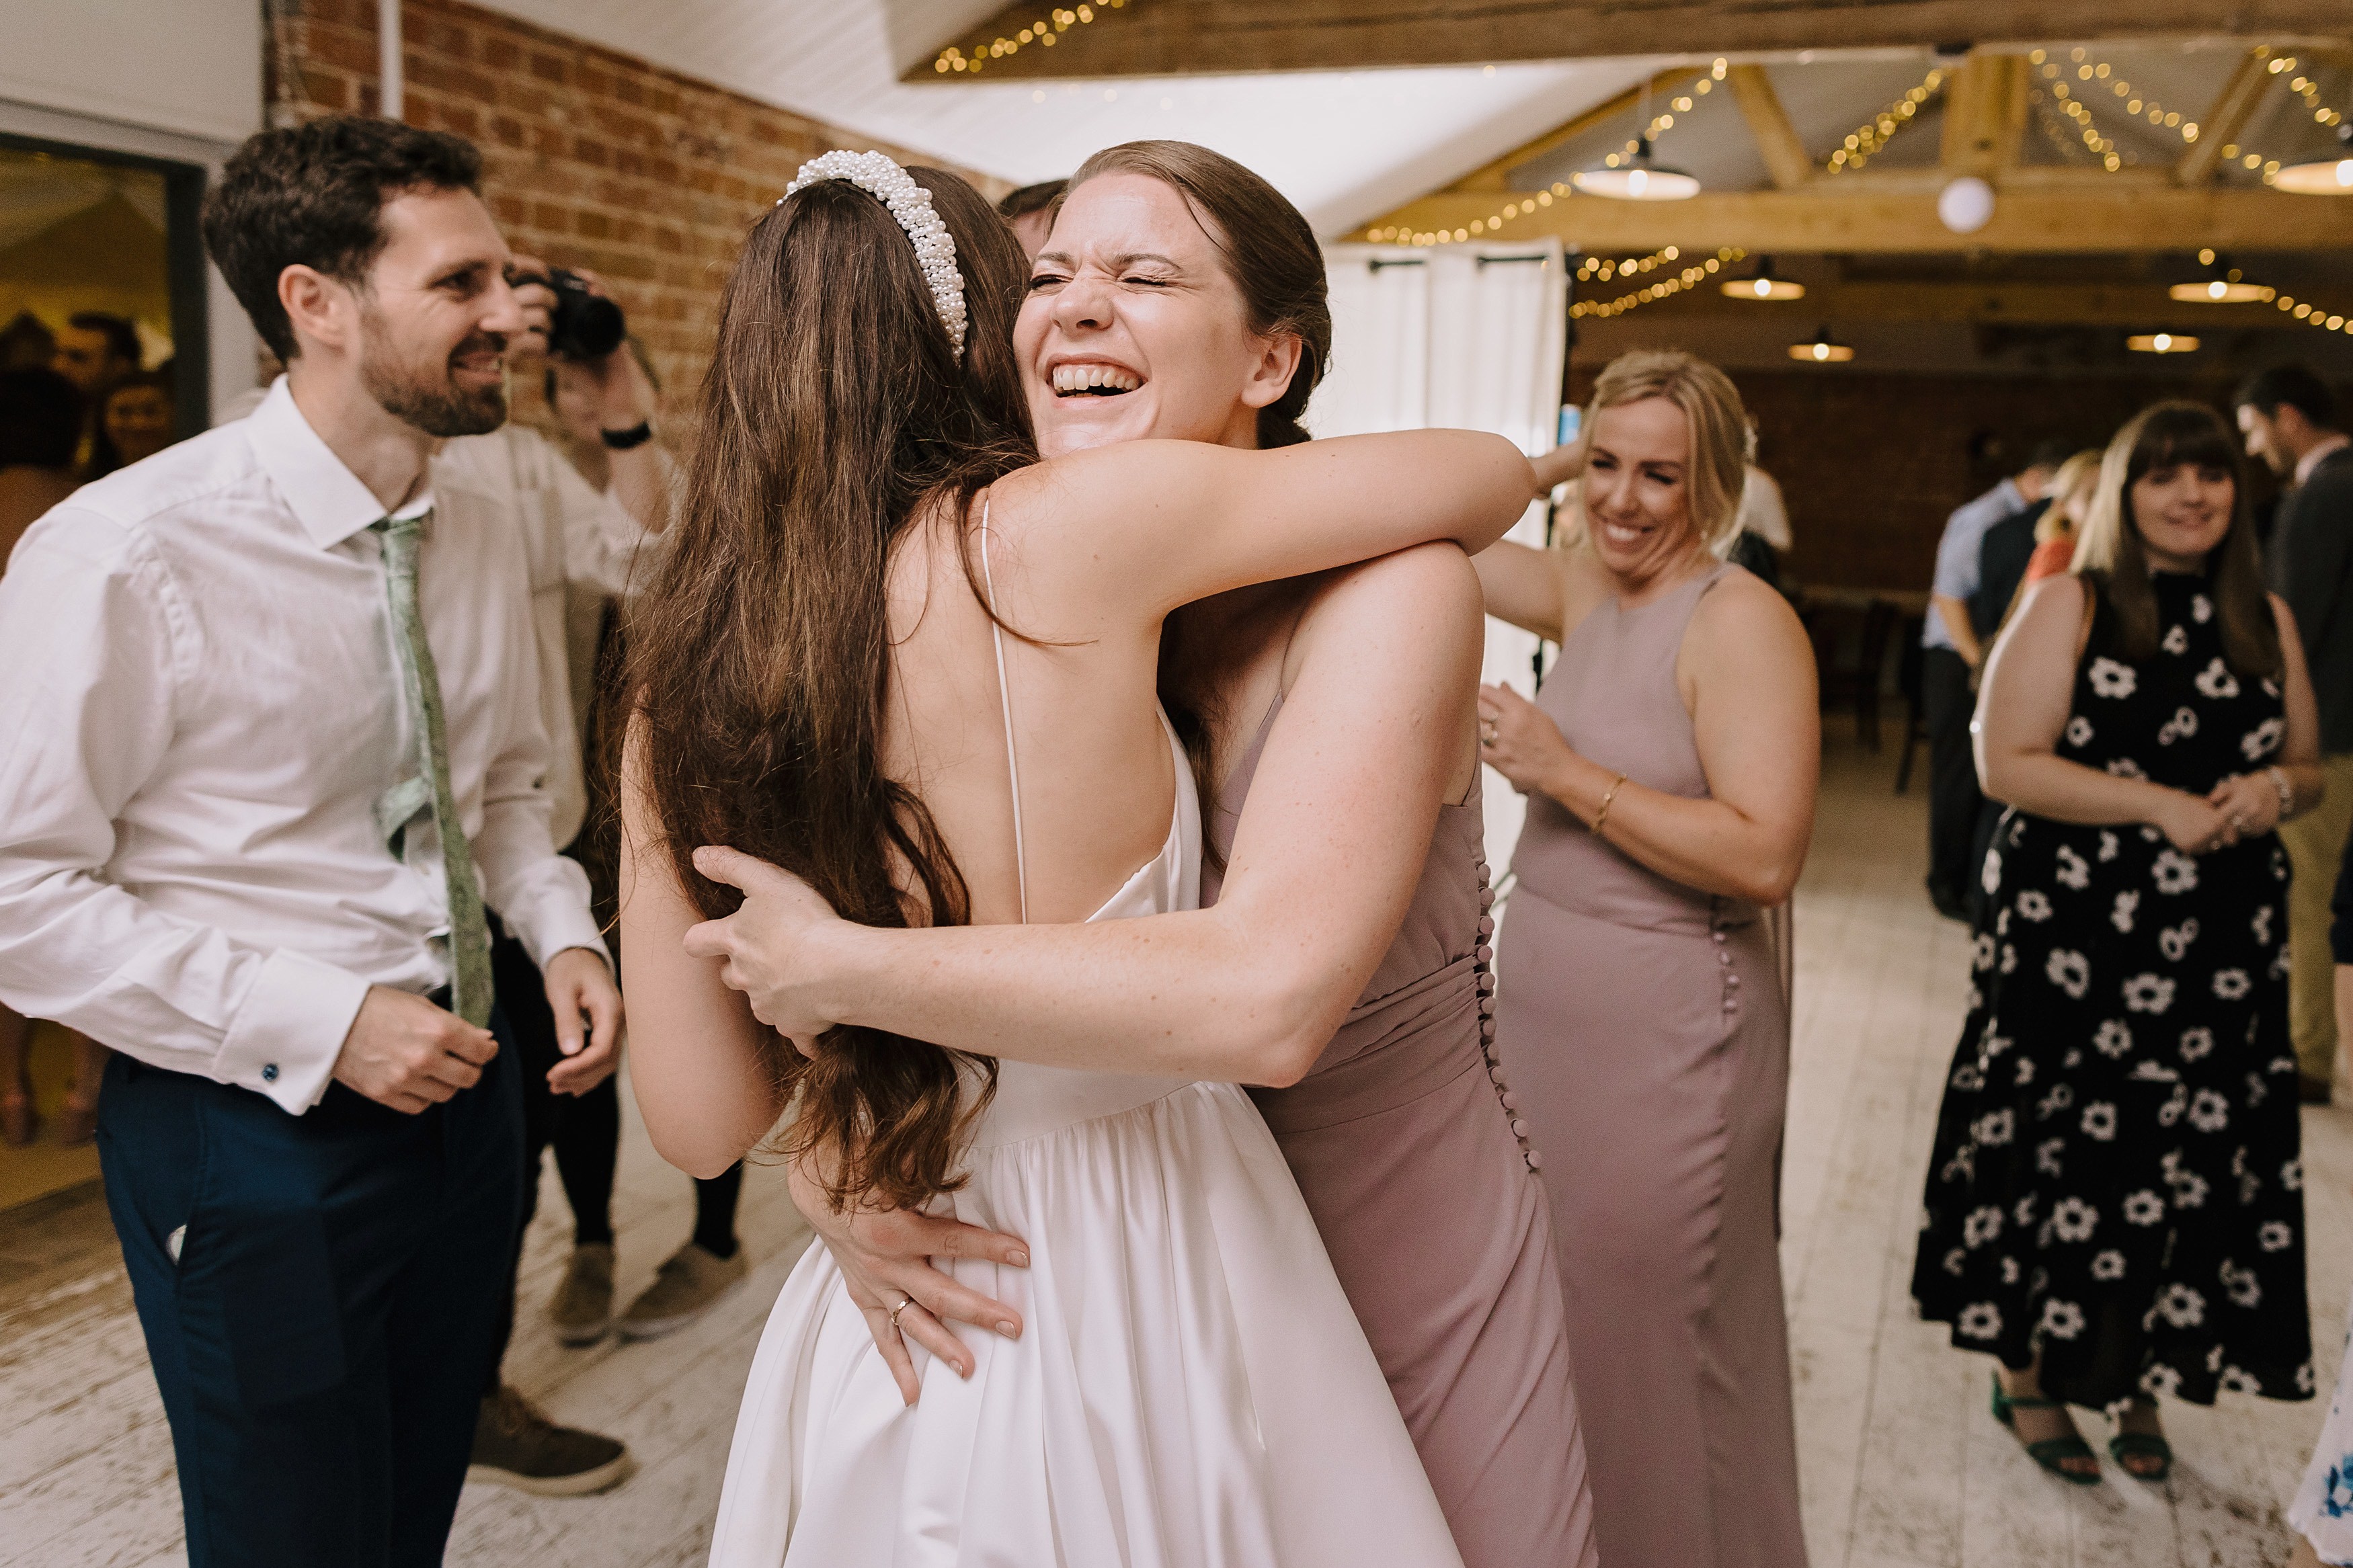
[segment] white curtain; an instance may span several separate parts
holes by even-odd
[[[1426,249],[1345,245],[1326,247],[1334,334],[1333,365],[1306,414],[1305,423],[1318,437],[1433,426],[1480,428],[1505,435],[1533,457],[1556,444],[1566,342],[1567,289],[1562,247],[1556,238],[1542,243],[1453,246]],[[1533,694],[1539,644],[1534,636],[1489,619],[1482,679]],[[1499,881],[1518,836],[1525,803],[1492,770],[1483,770],[1487,855]],[[1546,509],[1538,502],[1515,524],[1510,538],[1543,545]]]

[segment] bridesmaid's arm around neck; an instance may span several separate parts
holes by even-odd
[[[1207,910],[1082,924],[877,930],[840,922],[807,887],[775,868],[723,850],[697,856],[702,870],[748,891],[744,911],[697,932],[698,950],[724,956],[763,1017],[797,1035],[847,1022],[879,1027],[973,1052],[1044,1065],[1278,1085],[1297,1081],[1323,1052],[1397,934],[1428,854],[1440,805],[1466,788],[1482,626],[1475,584],[1459,550],[1428,545],[1342,574],[1317,592],[1293,644],[1297,670],[1250,790],[1219,904]]]

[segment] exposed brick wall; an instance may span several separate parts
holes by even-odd
[[[802,161],[831,147],[872,147],[871,141],[605,48],[453,0],[406,0],[403,9],[406,120],[469,137],[485,154],[485,194],[512,246],[556,264],[588,268],[605,276],[661,374],[672,429],[683,425],[708,355],[722,282],[750,224],[778,197]],[[284,124],[330,112],[377,113],[379,46],[376,0],[269,0],[269,89],[274,119]],[[536,391],[518,386],[520,416],[536,416]],[[1008,187],[968,174],[992,199]],[[884,146],[904,161],[938,162]]]

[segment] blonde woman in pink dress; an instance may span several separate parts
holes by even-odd
[[[1203,767],[1210,845],[1201,912],[1097,924],[902,931],[848,926],[797,881],[738,855],[704,858],[750,895],[743,912],[708,930],[760,1015],[797,1035],[860,1020],[1001,1058],[1250,1082],[1392,1393],[1469,1568],[1590,1568],[1596,1558],[1546,1194],[1493,1060],[1486,880],[1472,731],[1482,626],[1475,583],[1459,550],[1431,546],[1345,571],[1232,592],[1177,612],[1162,646],[1162,689]],[[1306,222],[1257,177],[1198,147],[1147,142],[1099,154],[1080,174],[1036,268],[1019,338],[1041,447],[1047,454],[1152,437],[1269,447],[1304,440],[1294,417],[1329,350],[1321,258]],[[796,1194],[871,1304],[878,1345],[915,1396],[914,1363],[927,1354],[969,1370],[976,1329],[1030,1326],[997,1298],[1020,1286],[1018,1238],[915,1214],[835,1216],[806,1181]],[[1222,322],[1293,322],[1305,357],[1281,402],[1260,410],[1250,375],[1199,375],[1188,345]],[[1113,397],[1056,395],[1056,372],[1081,365],[1138,389]],[[1144,279],[1177,279],[1199,302],[1176,303]],[[1123,258],[1159,258],[1131,280]]]
[[[1632,353],[1602,371],[1584,423],[1583,542],[1558,553],[1498,544],[1475,560],[1490,612],[1562,645],[1534,704],[1500,686],[1482,691],[1482,755],[1529,798],[1499,951],[1501,1057],[1551,1185],[1601,1559],[1612,1568],[1803,1568],[1789,1367],[1776,1235],[1776,1186],[1787,1088],[1788,1013],[1760,911],[1788,898],[1810,840],[1820,755],[1815,675],[1806,635],[1782,597],[1709,548],[1735,523],[1745,424],[1737,394],[1720,370],[1682,353]]]

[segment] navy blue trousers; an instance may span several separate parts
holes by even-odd
[[[481,1394],[492,1369],[521,1205],[522,1142],[518,1055],[501,1016],[492,1016],[501,1049],[475,1088],[410,1117],[332,1082],[319,1106],[296,1118],[256,1092],[112,1057],[101,1102],[98,1136],[105,1188],[174,1443],[191,1568],[422,1568],[440,1563],[466,1471]],[[185,1226],[176,1262],[169,1240]]]

